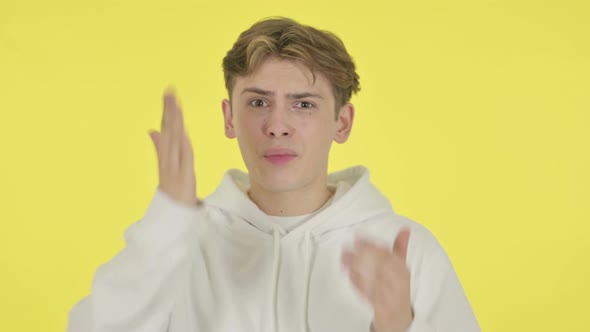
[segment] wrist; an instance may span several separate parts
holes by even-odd
[[[405,324],[401,324],[395,327],[384,328],[378,329],[375,326],[375,321],[373,320],[370,325],[370,332],[407,332],[410,328],[415,316],[414,313],[413,307],[410,308],[410,313],[405,317],[410,317],[405,319],[406,323]]]

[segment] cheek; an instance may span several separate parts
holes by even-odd
[[[256,118],[252,117],[248,117],[242,116],[241,118],[236,118],[234,123],[236,134],[238,141],[250,144],[256,142],[261,133],[261,123]]]
[[[253,117],[245,116],[247,115],[242,113],[238,115],[236,114],[234,117],[234,126],[236,129],[237,134],[239,132],[242,136],[247,135],[251,132],[255,121],[251,118]]]
[[[335,135],[336,129],[336,124],[330,121],[310,121],[305,123],[300,126],[302,135],[309,144],[315,144],[324,146],[326,145],[330,145]]]

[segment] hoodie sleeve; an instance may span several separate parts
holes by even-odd
[[[424,257],[424,263],[417,279],[416,295],[413,305],[414,319],[407,332],[452,332],[456,331],[469,332],[477,332],[481,331],[478,323],[456,273],[448,256],[437,240],[434,251],[429,257]]]
[[[197,251],[197,238],[190,238],[192,228],[203,222],[205,216],[204,207],[192,207],[177,202],[158,188],[143,218],[126,229],[124,236],[127,245],[109,261],[98,267],[93,279],[90,295],[86,296],[71,309],[68,318],[68,332],[132,332],[136,331],[147,332],[166,332],[173,306],[180,293],[187,286],[191,263],[190,256]]]

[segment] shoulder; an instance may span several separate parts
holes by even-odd
[[[410,218],[392,212],[380,217],[360,224],[356,231],[361,235],[367,236],[380,244],[384,246],[392,247],[395,240],[402,229],[410,229],[410,237],[408,245],[407,260],[410,265],[417,265],[427,264],[431,261],[441,259],[447,259],[445,251],[437,237],[424,225]]]

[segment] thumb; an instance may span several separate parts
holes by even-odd
[[[154,130],[149,130],[148,133],[152,141],[157,153],[159,150],[160,140],[160,136],[158,132]]]
[[[404,262],[406,261],[407,251],[410,234],[410,232],[409,228],[403,228],[398,234],[395,240],[393,247],[393,252],[402,258]]]

